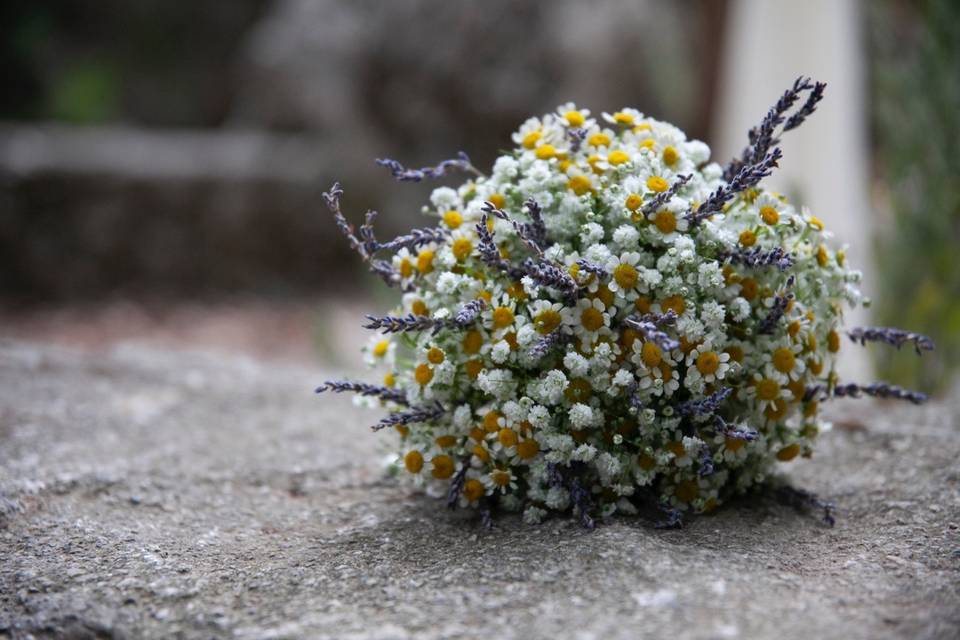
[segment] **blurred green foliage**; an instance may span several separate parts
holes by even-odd
[[[908,348],[900,352],[876,348],[878,371],[890,381],[930,391],[944,390],[960,362],[960,147],[960,3],[955,0],[930,0],[920,3],[887,1],[868,3],[872,56],[873,122],[878,172],[889,189],[888,198],[893,220],[882,226],[877,250],[879,274],[876,319],[880,324],[897,326],[930,335],[938,345],[934,355],[918,358]]]

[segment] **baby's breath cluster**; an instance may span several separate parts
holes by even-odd
[[[628,108],[598,116],[571,103],[525,123],[512,135],[516,148],[496,160],[488,177],[475,170],[464,153],[431,169],[408,170],[395,160],[379,160],[401,181],[437,178],[452,169],[473,174],[463,186],[435,188],[424,211],[431,225],[382,244],[373,234],[373,212],[357,233],[341,213],[339,185],[326,194],[327,203],[354,248],[378,275],[402,292],[398,307],[385,316],[369,316],[367,327],[376,331],[365,350],[366,361],[383,372],[376,384],[330,382],[319,390],[354,391],[391,409],[375,428],[389,427],[399,435],[399,467],[417,483],[445,494],[451,506],[522,511],[526,521],[537,522],[550,512],[572,511],[585,525],[616,512],[634,513],[642,503],[657,505],[676,523],[681,512],[709,512],[730,496],[765,480],[776,466],[810,454],[821,430],[820,403],[833,397],[866,394],[901,398],[888,387],[840,385],[835,370],[844,307],[859,304],[858,279],[816,215],[757,185],[779,161],[778,134],[799,125],[822,97],[823,85],[800,78],[750,134],[749,147],[725,167],[710,161],[710,149],[675,127]],[[850,338],[927,346],[922,336],[880,329],[857,329]]]

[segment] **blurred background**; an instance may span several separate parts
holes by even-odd
[[[851,319],[852,324],[898,325],[933,335],[939,346],[933,357],[848,347],[847,371],[865,382],[873,376],[931,391],[947,388],[960,357],[960,5],[956,0],[783,0],[578,0],[457,2],[352,0],[197,0],[188,4],[149,0],[4,0],[0,13],[0,335],[98,350],[133,341],[173,348],[228,351],[261,358],[304,362],[353,363],[362,330],[356,327],[365,310],[386,308],[389,299],[346,248],[318,196],[336,179],[345,185],[345,207],[358,221],[367,207],[381,211],[382,237],[412,225],[433,186],[396,184],[372,159],[385,156],[419,167],[467,150],[476,166],[488,166],[523,119],[572,100],[597,112],[632,105],[710,143],[720,163],[741,149],[751,127],[797,75],[810,75],[831,84],[816,117],[785,140],[782,168],[769,184],[807,204],[825,221],[864,271],[873,308]]]

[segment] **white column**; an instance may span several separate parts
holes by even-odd
[[[863,51],[862,12],[857,0],[733,0],[730,4],[713,136],[715,158],[724,163],[746,145],[746,130],[758,123],[783,91],[801,74],[829,83],[818,109],[799,129],[786,134],[783,141],[784,159],[764,185],[789,196],[794,204],[806,204],[835,235],[835,244],[850,243],[849,263],[865,272],[864,292],[870,296],[873,229],[868,187],[869,158],[866,143],[868,117],[865,109],[866,73]],[[844,339],[840,375],[852,381],[868,381],[873,371],[865,352]],[[858,309],[846,315],[846,326],[868,324],[869,310]]]

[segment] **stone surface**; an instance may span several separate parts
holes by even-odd
[[[730,506],[676,531],[657,531],[644,519],[616,519],[588,532],[563,519],[528,528],[515,517],[502,517],[489,533],[464,513],[453,513],[384,477],[378,463],[390,437],[367,432],[372,417],[352,408],[347,398],[313,398],[312,387],[326,377],[325,371],[264,364],[232,357],[125,348],[101,356],[10,341],[0,345],[0,637],[447,638],[451,637],[674,638],[956,638],[960,629],[960,444],[955,405],[935,404],[920,409],[864,404],[837,419],[841,427],[824,437],[817,456],[785,467],[793,482],[839,502],[836,528],[765,499]]]

